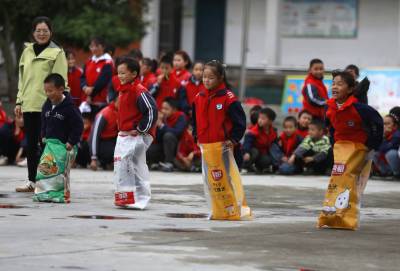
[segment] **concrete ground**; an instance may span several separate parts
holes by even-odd
[[[254,210],[255,220],[242,222],[208,221],[204,216],[207,211],[200,174],[167,173],[151,172],[153,195],[151,204],[146,211],[138,211],[118,209],[113,206],[112,172],[82,170],[76,169],[72,171],[72,204],[57,204],[33,203],[30,194],[18,194],[13,192],[16,185],[21,184],[26,175],[26,169],[14,167],[0,167],[0,206],[5,207],[10,204],[21,208],[0,208],[0,270],[205,270],[274,270],[278,271],[295,270],[400,270],[400,235],[399,231],[400,215],[400,183],[384,181],[369,181],[363,204],[361,228],[357,231],[333,230],[316,230],[316,220],[327,184],[328,177],[297,176],[293,177],[244,175],[243,179],[249,204]],[[91,219],[97,216],[114,216],[127,219]],[[191,218],[174,218],[182,214],[193,214]],[[76,217],[86,215],[89,219]]]

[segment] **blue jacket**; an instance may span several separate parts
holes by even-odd
[[[42,137],[58,139],[65,144],[65,143],[69,143],[72,145],[76,145],[80,140],[81,135],[83,131],[83,121],[80,113],[78,109],[74,104],[69,93],[64,91],[65,98],[62,102],[54,107],[49,99],[47,99],[43,106],[41,116],[41,129]]]

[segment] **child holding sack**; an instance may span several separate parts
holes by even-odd
[[[193,119],[194,135],[200,145],[202,154],[202,169],[205,186],[206,195],[211,208],[211,212],[210,219],[225,220],[236,220],[247,219],[251,217],[251,213],[250,209],[247,205],[238,168],[234,158],[240,162],[242,157],[239,142],[243,136],[246,128],[246,118],[242,106],[235,96],[229,89],[226,83],[225,70],[223,66],[220,62],[214,60],[206,64],[204,69],[203,80],[205,89],[200,92],[195,99],[193,111]],[[235,157],[232,154],[236,148]]]
[[[383,121],[378,112],[371,107],[367,105],[359,103],[353,95],[355,84],[354,78],[350,73],[341,71],[333,72],[332,99],[328,100],[327,105],[326,118],[330,133],[334,138],[334,163],[330,180],[323,204],[323,208],[319,218],[318,227],[349,229],[355,230],[359,224],[359,217],[360,199],[369,177],[371,166],[371,159],[373,155],[373,150],[377,150],[382,142],[383,134]]]
[[[36,178],[35,194],[33,198],[36,201],[40,201],[62,203],[69,203],[70,199],[69,178],[69,173],[72,163],[75,158],[77,150],[76,144],[79,142],[83,129],[83,121],[80,113],[78,109],[75,105],[69,93],[65,91],[65,81],[60,74],[53,73],[47,76],[44,82],[44,86],[45,92],[48,98],[44,104],[42,109],[41,118],[42,125],[41,130],[43,141],[46,145],[39,163]]]
[[[149,171],[146,162],[146,151],[149,147],[153,139],[155,132],[155,124],[157,120],[157,109],[155,101],[145,87],[140,84],[139,76],[140,72],[140,65],[136,60],[129,58],[125,58],[120,61],[117,68],[119,77],[121,84],[117,90],[119,93],[118,124],[119,130],[114,155],[114,182],[116,190],[115,193],[115,206],[138,209],[144,209],[150,200],[151,194],[149,179]]]

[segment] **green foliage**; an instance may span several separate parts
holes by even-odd
[[[32,20],[37,16],[47,16],[53,20],[55,39],[59,42],[77,46],[87,46],[90,38],[96,36],[105,37],[106,41],[116,46],[124,46],[133,41],[139,40],[144,34],[144,28],[145,24],[142,19],[142,12],[148,7],[145,0],[51,0],[0,0],[0,12],[9,16],[0,16],[0,27],[5,25],[4,20],[9,20],[10,32],[18,48],[20,44],[30,39],[31,25]]]
[[[135,16],[128,16],[120,12],[107,10],[109,11],[95,9],[90,6],[86,6],[81,9],[82,10],[74,15],[59,15],[54,20],[56,38],[62,42],[78,46],[87,46],[89,41],[90,37],[99,36],[104,38],[108,42],[115,45],[124,46],[129,44],[130,42],[139,40],[143,35],[143,30],[144,26],[140,18],[135,18]],[[120,7],[121,11],[126,9]],[[126,19],[128,17],[129,23]]]

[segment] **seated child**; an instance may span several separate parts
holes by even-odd
[[[302,110],[299,114],[298,119],[298,123],[297,134],[301,136],[304,140],[305,136],[306,138],[308,134],[309,123],[310,124],[312,120],[312,116],[308,111]]]
[[[400,133],[399,126],[400,120],[398,115],[392,113],[384,117],[384,140],[380,146],[378,151],[375,155],[374,159],[374,163],[377,168],[380,175],[384,176],[388,176],[393,175],[395,179],[400,179],[400,159],[398,155],[398,151],[400,146]]]
[[[273,125],[273,123],[276,117],[276,113],[270,108],[264,108],[260,110],[257,125],[255,125],[248,130],[245,136],[243,147],[244,155],[243,154],[244,168],[253,171],[265,171],[272,166],[278,166],[282,156],[282,154],[277,143],[277,132]]]
[[[151,145],[148,151],[148,160],[150,164],[159,163],[163,171],[169,172],[173,171],[173,162],[176,156],[178,143],[184,131],[187,124],[185,114],[178,110],[178,101],[171,97],[167,97],[162,104],[161,113],[157,122],[156,138],[156,142]]]
[[[118,134],[118,126],[117,122],[118,118],[118,97],[98,113],[95,120],[94,124],[89,137],[89,146],[90,150],[91,160],[90,166],[92,170],[97,170],[98,164],[104,169],[112,168],[113,159],[114,155],[114,151],[116,143],[116,139]]]
[[[296,117],[289,116],[284,119],[283,126],[283,131],[279,138],[279,145],[283,153],[283,157],[282,157],[280,166],[279,167],[279,173],[287,175],[295,173],[298,169],[295,164],[289,164],[288,162],[290,157],[291,157],[298,146],[304,140],[301,136],[296,133],[297,123]]]
[[[20,162],[20,160],[16,161],[16,156],[24,138],[23,126],[24,124],[22,115],[14,118],[16,120],[12,120],[7,117],[4,111],[3,119],[5,122],[1,125],[2,117],[0,117],[0,165],[14,164],[14,162]],[[1,110],[1,101],[0,104],[0,114],[2,114]]]
[[[315,118],[324,119],[325,114],[325,110],[324,108],[328,99],[328,94],[327,89],[323,82],[324,70],[324,66],[323,62],[319,59],[311,59],[309,67],[309,73],[305,80],[303,90],[302,88],[303,102],[303,109],[307,111]]]
[[[331,147],[329,138],[324,135],[324,125],[322,121],[318,119],[314,119],[309,126],[309,134],[298,147],[288,161],[288,165],[294,165],[302,170],[305,167],[309,173],[320,174],[325,174],[327,170],[330,165],[330,151]]]
[[[92,125],[92,117],[90,113],[82,113],[83,125],[83,131],[81,137],[81,139],[77,146],[78,146],[78,150],[75,162],[77,164],[83,168],[87,168],[87,167],[90,162],[90,153],[88,141]]]
[[[184,171],[201,172],[201,154],[200,149],[196,143],[192,135],[192,127],[193,126],[189,125],[183,134],[179,142],[178,147],[176,158],[174,161],[175,166],[179,169]]]

